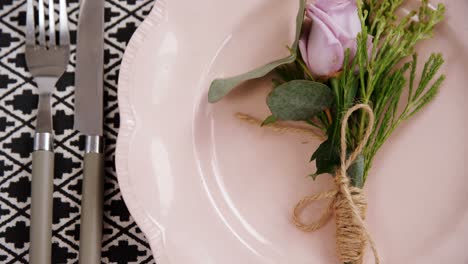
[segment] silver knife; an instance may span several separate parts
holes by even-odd
[[[103,202],[104,149],[103,134],[103,90],[104,44],[104,0],[81,0],[78,27],[75,81],[76,88],[75,93],[75,128],[86,136],[85,145],[81,209],[80,243],[79,250],[79,264],[96,264],[101,263],[102,226]]]

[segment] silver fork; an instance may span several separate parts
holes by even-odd
[[[36,128],[34,139],[34,145],[32,171],[30,240],[29,259],[30,263],[45,264],[51,262],[52,219],[54,162],[53,143],[53,134],[51,98],[57,81],[65,71],[69,60],[70,44],[67,13],[65,0],[59,0],[59,42],[56,41],[55,31],[55,15],[54,0],[48,0],[48,22],[49,40],[46,41],[45,5],[44,0],[38,0],[37,6],[38,12],[38,37],[36,45],[36,35],[34,13],[34,0],[27,0],[26,47],[26,63],[38,87],[39,99]]]

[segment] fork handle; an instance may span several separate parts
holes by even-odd
[[[34,264],[50,264],[51,262],[52,219],[53,199],[54,158],[54,154],[52,150],[52,135],[48,133],[37,133],[35,137],[35,150],[32,155],[33,162],[32,167],[31,207],[30,228],[30,236],[29,263]]]

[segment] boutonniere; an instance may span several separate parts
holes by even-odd
[[[423,40],[431,38],[435,26],[444,19],[445,6],[440,3],[435,9],[428,5],[428,0],[422,0],[419,9],[398,17],[397,12],[404,0],[318,0],[308,3],[304,0],[300,0],[299,10],[296,23],[296,41],[289,47],[290,55],[249,72],[229,78],[214,80],[211,85],[208,98],[210,102],[217,102],[240,84],[248,80],[273,76],[272,90],[265,100],[272,114],[261,123],[265,126],[274,126],[277,121],[294,121],[306,123],[325,138],[319,147],[311,152],[311,162],[315,162],[317,170],[309,175],[314,179],[323,174],[333,175],[336,187],[332,190],[306,197],[295,206],[292,215],[294,225],[305,231],[314,231],[322,227],[331,217],[335,217],[338,259],[343,263],[361,263],[367,244],[372,249],[376,264],[380,262],[377,246],[366,227],[365,221],[367,202],[363,189],[375,156],[384,143],[399,126],[421,110],[436,97],[445,76],[437,73],[444,61],[442,54],[434,53],[428,58],[421,70],[417,68],[418,57],[414,47]],[[321,199],[330,199],[330,207],[315,223],[304,223],[301,219],[301,213],[310,204]],[[270,45],[281,45],[282,43],[266,43]]]

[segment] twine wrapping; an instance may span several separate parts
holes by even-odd
[[[336,189],[331,191],[321,193],[303,198],[295,207],[293,213],[293,223],[300,229],[304,231],[311,232],[319,229],[327,223],[334,213],[336,224],[336,235],[337,251],[339,259],[342,263],[346,263],[359,264],[363,263],[363,257],[366,244],[369,243],[375,259],[376,264],[380,264],[380,258],[375,244],[368,230],[364,221],[367,207],[367,201],[362,189],[350,186],[347,170],[352,165],[367,143],[372,132],[375,119],[373,112],[369,105],[365,104],[358,104],[348,110],[343,119],[341,125],[341,151],[340,156],[341,164],[335,176]],[[369,124],[363,139],[351,155],[346,159],[347,150],[346,131],[348,124],[348,120],[352,114],[359,109],[365,110],[369,117]],[[327,209],[318,220],[312,223],[304,223],[300,218],[302,211],[314,202],[325,199],[333,199]]]

